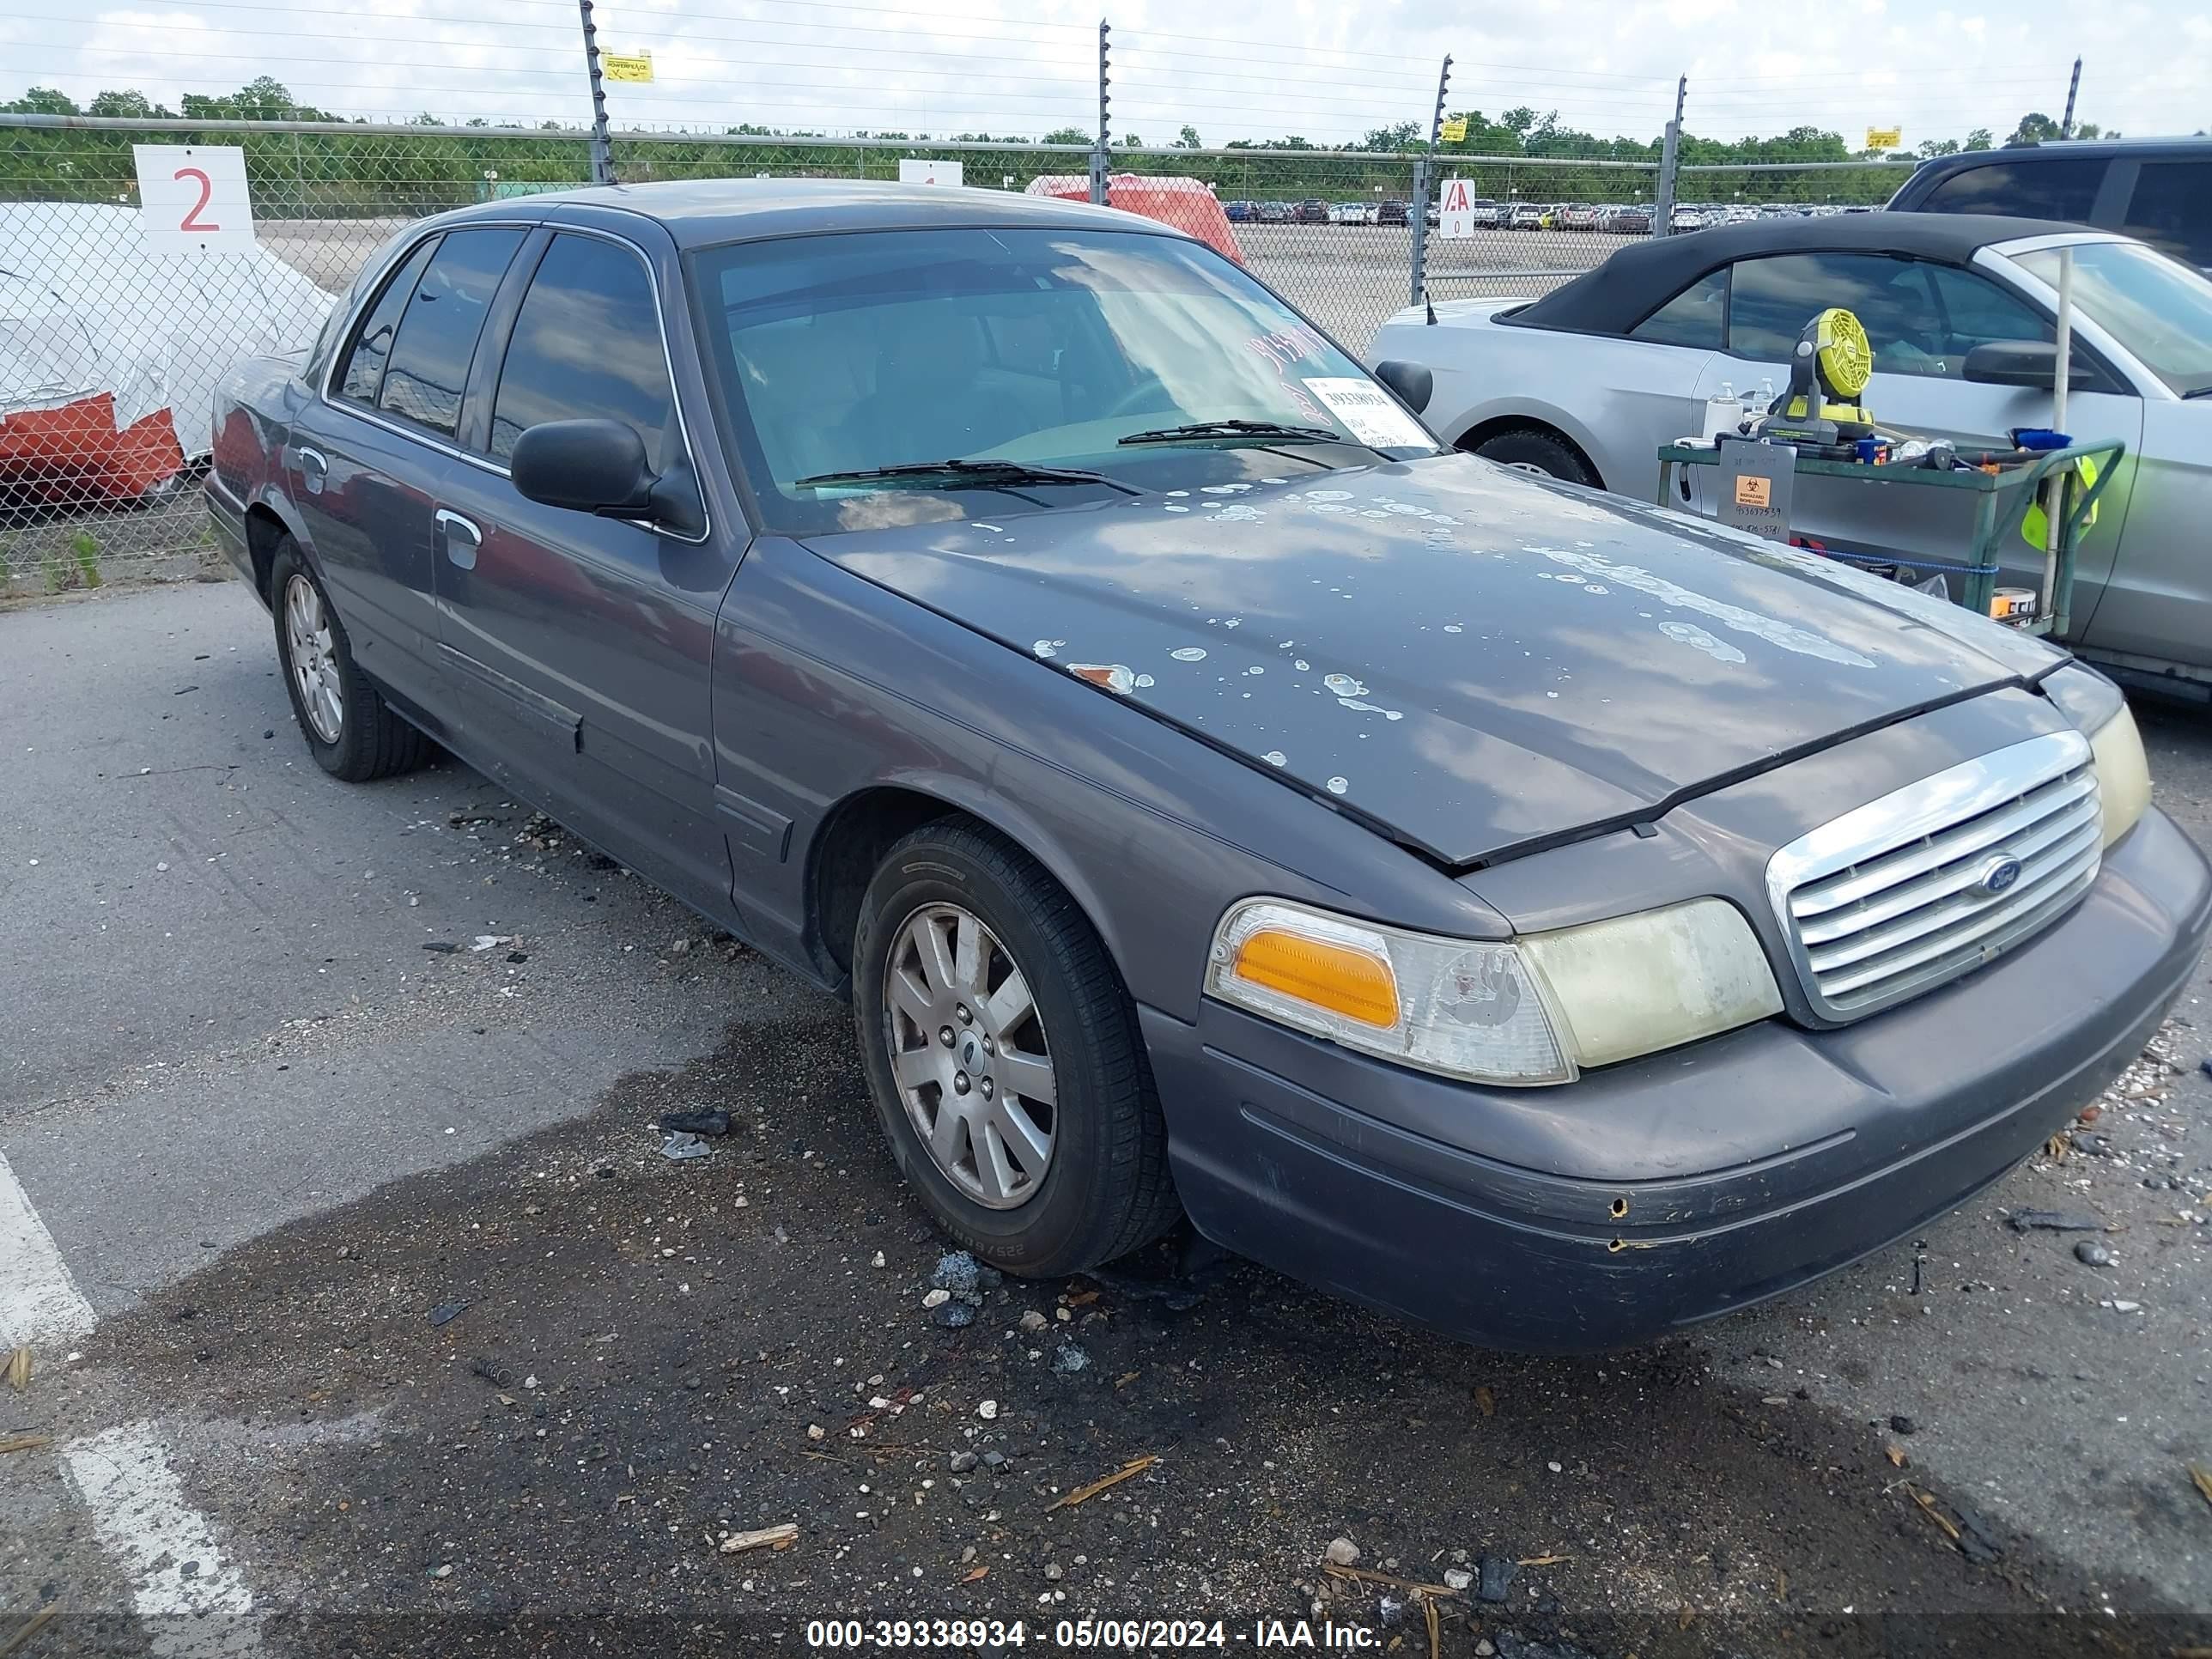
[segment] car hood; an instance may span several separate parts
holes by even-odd
[[[1929,707],[2036,675],[2063,658],[2045,646],[1929,596],[1670,512],[1453,455],[1036,511],[1009,497],[1006,515],[859,530],[811,539],[818,555],[1277,775],[1449,865],[1467,865],[1601,824],[1652,817],[1678,799]],[[899,498],[918,514],[958,510],[945,498]]]

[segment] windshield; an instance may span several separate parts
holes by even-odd
[[[1231,448],[1267,446],[1290,453],[1276,467],[1371,464],[1376,446],[1393,458],[1433,453],[1434,442],[1361,368],[1231,263],[1203,246],[1143,232],[969,229],[861,232],[733,244],[696,255],[693,276],[737,440],[766,514],[789,533],[1020,510],[1010,489],[1039,507],[1060,507],[1115,492],[1097,481],[1018,478],[1016,468],[865,479],[853,474],[957,459],[1094,471],[1141,489],[1210,480]],[[1177,436],[1172,428],[1218,422],[1307,428],[1295,436],[1229,427]],[[954,498],[900,505],[883,498],[922,492]]]
[[[2212,388],[2212,281],[2142,245],[2124,241],[2073,244],[2075,304],[2176,392],[2187,397]],[[2060,249],[2051,247],[2014,256],[2016,262],[2056,291],[2059,279]]]

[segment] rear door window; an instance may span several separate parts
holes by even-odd
[[[435,238],[422,243],[392,277],[363,319],[338,381],[338,396],[373,406],[376,401],[400,316],[435,247]]]
[[[1725,266],[1704,276],[1655,311],[1630,331],[1630,337],[1644,342],[1715,350],[1722,347],[1729,274]]]
[[[545,422],[581,418],[613,418],[631,426],[645,443],[649,469],[661,471],[675,405],[650,276],[638,255],[627,247],[595,237],[565,234],[555,236],[538,265],[513,327],[495,395],[490,438],[493,456],[507,461],[523,430]]]
[[[2108,164],[2104,159],[2074,157],[1991,163],[1951,174],[1934,188],[1917,210],[2002,215],[2087,224]]]
[[[2183,262],[2212,270],[2212,155],[2200,160],[2148,161],[2142,161],[2122,228]]]
[[[378,409],[450,439],[458,430],[462,392],[489,306],[525,234],[521,229],[455,230],[444,237],[421,276],[412,284],[376,402]]]

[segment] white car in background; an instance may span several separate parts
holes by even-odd
[[[2011,448],[2011,430],[2049,425],[2058,250],[2073,249],[2075,310],[2068,427],[2075,439],[2127,445],[2078,556],[2070,642],[2115,673],[2212,702],[2212,561],[2204,550],[2212,514],[2212,280],[2130,238],[2030,221],[1959,215],[1877,213],[1763,220],[1634,244],[1540,300],[1472,299],[1401,312],[1376,333],[1369,360],[1412,362],[1434,375],[1424,418],[1440,440],[1505,465],[1650,501],[1657,495],[1659,447],[1703,429],[1707,401],[1728,390],[1752,403],[1763,382],[1779,393],[1800,332],[1820,310],[1841,304],[1858,315],[1875,348],[1874,374],[1863,399],[1885,428],[1949,441],[1963,453]],[[1881,558],[1949,558],[1971,537],[1972,502],[1963,495],[1803,476],[1796,482],[1792,529],[1826,545]],[[1998,553],[2006,584],[2039,586],[2043,555],[2020,535],[2008,535]],[[1670,507],[1705,511],[1692,469],[1682,469]]]

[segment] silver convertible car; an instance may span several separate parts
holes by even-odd
[[[1424,364],[1435,376],[1429,424],[1446,441],[1503,463],[1652,501],[1661,444],[1701,430],[1705,401],[1728,388],[1747,400],[1786,385],[1790,350],[1814,313],[1840,304],[1861,318],[1876,352],[1865,402],[1885,427],[1951,440],[1963,451],[2007,447],[2011,428],[2049,425],[2058,249],[2072,247],[2076,306],[2068,426],[2079,439],[2124,441],[2129,452],[2081,547],[2071,645],[2118,676],[2198,699],[2212,697],[2212,280],[2132,239],[2028,221],[1960,215],[1876,213],[1762,221],[1635,245],[1539,301],[1465,300],[1401,313],[1379,331],[1371,355]],[[1926,490],[1886,490],[1808,477],[1799,480],[1792,528],[1827,545],[1875,554],[1941,556],[1970,533],[1970,507]],[[2040,583],[2042,552],[2015,536],[2001,557],[2008,582]],[[1694,485],[1685,483],[1676,507],[1704,510]],[[2042,354],[1981,350],[2018,342],[2042,346]]]
[[[265,605],[306,749],[335,779],[367,783],[445,747],[805,979],[850,997],[869,1098],[898,1167],[943,1228],[1002,1269],[1060,1275],[1112,1260],[1177,1223],[1322,1287],[1495,1346],[1584,1349],[1638,1340],[1797,1285],[1908,1232],[2008,1170],[2137,1054],[2202,951],[2212,871],[2155,806],[2136,729],[2113,683],[2036,641],[1899,587],[1648,507],[1440,451],[1417,422],[1418,372],[1367,373],[1236,264],[1155,221],[1000,191],[797,180],[653,185],[490,203],[409,227],[375,259],[312,351],[241,365],[222,391],[207,501],[232,560]]]

